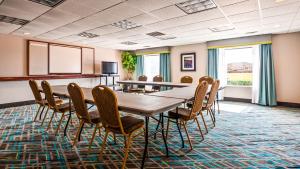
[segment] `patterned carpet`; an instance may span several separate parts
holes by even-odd
[[[156,140],[150,138],[149,151],[149,157],[146,162],[145,168],[261,168],[300,168],[300,109],[285,108],[281,107],[275,108],[269,108],[248,104],[224,102],[221,105],[222,113],[217,115],[217,126],[213,129],[209,116],[205,116],[209,126],[209,133],[205,135],[205,140],[201,142],[199,132],[196,128],[196,123],[192,123],[188,126],[192,140],[194,150],[190,151],[188,142],[185,133],[184,136],[186,148],[182,149],[178,133],[174,125],[172,125],[173,132],[169,133],[168,143],[170,152],[170,157],[164,157],[164,146],[160,133]],[[75,116],[73,116],[73,125],[70,126],[67,137],[63,137],[63,129],[58,136],[53,136],[54,130],[52,129],[46,133],[45,127],[47,123],[40,127],[40,122],[31,122],[37,108],[35,105],[4,109],[0,109],[0,168],[113,168],[117,168],[121,166],[123,154],[123,137],[117,137],[117,144],[114,144],[113,139],[109,138],[109,148],[106,149],[103,161],[99,160],[98,156],[102,140],[99,136],[95,138],[91,153],[88,152],[88,142],[91,137],[92,129],[88,125],[84,128],[81,141],[76,148],[71,146],[78,123]],[[144,140],[142,136],[135,138],[129,156],[127,163],[127,168],[140,168],[144,144]],[[154,121],[151,121],[151,128],[155,128]],[[56,125],[59,117],[56,117],[56,121],[54,127],[56,130]]]

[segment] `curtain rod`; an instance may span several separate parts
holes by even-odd
[[[272,42],[270,41],[262,41],[260,42],[245,43],[242,43],[234,45],[230,45],[218,46],[213,46],[207,48],[209,49],[224,48],[234,47],[245,46],[257,45],[264,44],[272,44]]]

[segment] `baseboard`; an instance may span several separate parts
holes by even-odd
[[[277,105],[280,106],[289,107],[296,108],[300,108],[300,103],[296,103],[286,102],[277,102]]]
[[[36,102],[33,100],[27,100],[29,101],[14,102],[10,103],[0,104],[0,109],[12,107],[15,107],[27,105],[33,104]]]
[[[224,101],[231,101],[238,102],[251,103],[251,99],[237,98],[228,97],[224,97]]]

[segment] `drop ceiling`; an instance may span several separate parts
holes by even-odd
[[[132,50],[153,47],[182,45],[222,39],[265,34],[272,34],[293,32],[300,31],[300,0],[212,0],[217,7],[190,14],[189,14],[178,7],[179,4],[188,0],[65,0],[53,7],[48,6],[29,0],[4,0],[0,5],[0,15],[16,18],[30,21],[24,25],[17,25],[12,23],[0,22],[0,33],[14,35],[23,36],[26,38],[39,38],[45,40],[53,40],[63,42],[69,42],[122,50]],[[171,38],[159,38],[147,35],[152,32],[160,32]],[[89,35],[93,35],[92,38],[87,36],[80,36],[83,32]],[[191,0],[195,2],[206,1],[208,0]],[[119,25],[113,23],[123,23]]]

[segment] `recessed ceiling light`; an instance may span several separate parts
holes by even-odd
[[[191,14],[207,10],[212,9],[217,7],[213,0],[186,0],[188,1],[181,2],[176,4],[176,6],[185,12],[185,13],[190,14]]]
[[[282,25],[277,24],[273,27],[276,28],[278,28]]]
[[[113,26],[118,27],[122,29],[127,29],[125,30],[136,28],[142,26],[142,25],[136,23],[126,20],[121,20],[123,21],[119,21],[112,24]]]
[[[99,35],[91,33],[85,32],[81,32],[83,33],[78,34],[78,36],[89,38],[94,38],[99,36]]]
[[[232,25],[225,25],[221,26],[212,28],[208,28],[213,32],[221,32],[226,31],[233,30],[236,28]]]
[[[30,35],[30,33],[29,32],[25,32],[22,34],[26,35]]]
[[[163,33],[159,32],[152,32],[145,34],[161,40],[167,40],[174,39],[177,37],[173,36],[167,35]]]

